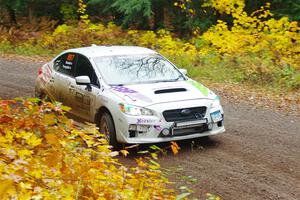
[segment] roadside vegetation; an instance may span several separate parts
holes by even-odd
[[[124,31],[119,27],[111,23],[107,25],[88,23],[90,24],[68,25],[64,24],[59,26],[52,32],[38,33],[38,37],[34,35],[24,39],[18,37],[18,35],[26,35],[26,31],[12,29],[12,34],[2,34],[2,40],[0,44],[0,51],[4,53],[13,53],[30,56],[34,55],[51,56],[55,55],[66,49],[84,46],[90,46],[91,44],[104,45],[133,45],[149,47],[158,51],[175,63],[180,67],[188,69],[189,75],[195,78],[223,82],[239,83],[242,82],[295,90],[300,89],[300,77],[299,36],[297,23],[290,23],[286,17],[278,21],[274,20],[266,22],[260,22],[261,28],[271,29],[269,33],[263,33],[256,30],[257,26],[252,30],[245,29],[237,22],[235,31],[228,30],[226,23],[220,21],[217,25],[202,35],[197,35],[189,40],[178,39],[172,35],[170,31],[163,29],[156,32],[152,31],[146,31],[132,30]],[[240,36],[240,40],[235,39]]]
[[[103,23],[90,21],[86,5],[83,1],[79,1],[77,13],[79,17],[79,22],[64,9],[60,11],[64,14],[65,23],[56,26],[56,22],[43,18],[33,27],[27,24],[23,26],[6,28],[2,25],[0,37],[0,53],[14,53],[24,55],[33,55],[52,56],[66,49],[93,45],[134,45],[147,47],[157,50],[179,66],[188,69],[189,75],[196,79],[209,80],[217,82],[242,83],[252,84],[256,86],[269,87],[290,91],[300,89],[300,29],[297,21],[291,21],[287,16],[274,18],[274,14],[270,12],[271,6],[268,2],[250,12],[244,0],[228,0],[216,1],[212,0],[202,4],[202,10],[209,9],[224,17],[216,20],[215,24],[202,31],[199,26],[189,27],[189,34],[181,35],[168,27],[158,28],[154,30],[138,30],[139,26],[135,24],[128,17],[118,26],[112,21]],[[178,8],[180,13],[186,18],[195,19],[198,11],[192,1],[177,1],[173,5],[174,9]],[[132,22],[132,27],[124,29],[125,23],[128,27]],[[115,6],[120,5],[115,2]]]
[[[177,194],[171,188],[172,184],[164,177],[156,160],[158,155],[154,151],[146,157],[136,159],[136,166],[130,168],[123,165],[115,158],[119,153],[126,155],[128,151],[124,150],[118,152],[112,151],[103,136],[99,133],[94,125],[88,124],[82,128],[74,126],[73,121],[64,116],[64,112],[67,108],[59,104],[39,103],[38,99],[18,99],[14,100],[0,100],[0,199],[105,199],[175,199]],[[176,151],[176,145],[171,147]],[[151,148],[157,151],[159,148]],[[181,199],[179,194],[177,199]]]
[[[187,69],[190,76],[196,79],[209,82],[243,84],[287,92],[299,93],[300,89],[300,50],[299,3],[287,0],[272,0],[271,4],[264,1],[226,0],[179,0],[175,1],[153,0],[138,1],[134,0],[77,0],[54,1],[34,0],[0,0],[0,9],[3,16],[0,20],[0,54],[38,55],[50,58],[66,49],[93,45],[134,45],[147,47],[156,50],[171,60],[178,66]],[[0,199],[30,199],[84,199],[88,197],[96,199],[183,199],[191,195],[187,192],[178,195],[172,188],[172,184],[164,177],[156,160],[158,155],[154,153],[137,160],[137,166],[130,168],[124,166],[114,157],[118,153],[112,151],[93,125],[89,125],[79,130],[64,115],[65,107],[58,104],[43,103],[39,106],[37,99],[21,100],[0,100]],[[174,142],[171,146],[172,152],[177,153],[179,147]],[[208,194],[207,198],[211,200],[220,199],[216,195]],[[127,150],[121,150],[120,154],[127,154]]]

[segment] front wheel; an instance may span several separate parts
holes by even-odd
[[[112,117],[106,112],[104,112],[101,116],[99,125],[100,133],[104,134],[107,140],[111,146],[113,146],[116,150],[120,148],[121,146],[119,142],[118,144],[116,137],[116,133],[114,123]]]

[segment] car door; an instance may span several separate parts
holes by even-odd
[[[91,63],[89,59],[81,54],[77,54],[78,57],[77,62],[75,69],[75,77],[80,76],[87,76],[90,78],[92,91],[87,90],[87,86],[83,85],[79,85],[75,84],[74,86],[75,88],[75,92],[73,97],[74,103],[73,112],[80,117],[89,121],[92,121],[94,118],[96,110],[95,107],[95,102],[97,97],[100,93],[100,87],[99,80]]]
[[[56,72],[54,79],[54,85],[56,90],[55,95],[54,97],[56,101],[62,102],[63,104],[72,108],[74,107],[72,99],[72,97],[75,91],[75,87],[74,86],[75,82],[74,75],[75,67],[77,60],[77,56],[75,53],[69,52],[58,57],[54,62],[54,68]]]

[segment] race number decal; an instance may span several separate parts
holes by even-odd
[[[85,105],[89,105],[88,106],[91,104],[90,97],[88,96],[83,95],[82,93],[76,92],[75,97],[76,101]]]
[[[63,68],[67,70],[71,70],[73,65],[74,57],[75,59],[75,54],[68,54],[64,65],[63,64]]]
[[[67,61],[73,61],[75,56],[74,54],[68,54],[67,59]]]

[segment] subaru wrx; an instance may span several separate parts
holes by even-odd
[[[39,74],[36,80],[36,96],[43,98],[47,96],[52,100],[61,102],[65,105],[71,107],[71,113],[87,121],[96,123],[99,127],[100,131],[105,134],[110,144],[115,146],[121,143],[154,143],[189,139],[218,134],[224,132],[224,113],[218,96],[202,84],[188,77],[185,69],[179,69],[167,59],[155,51],[146,48],[131,46],[94,46],[67,50],[58,55],[51,61],[42,66],[39,70]]]

